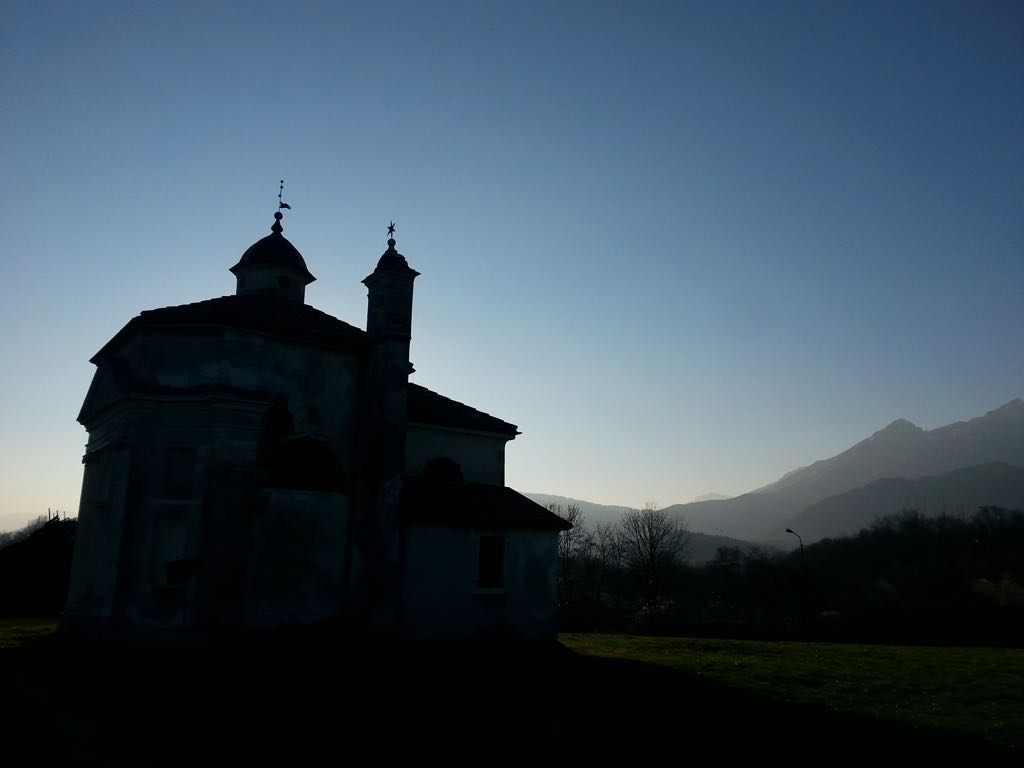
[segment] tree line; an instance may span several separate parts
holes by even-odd
[[[0,539],[0,616],[56,616],[62,609],[66,601],[74,539],[77,521],[51,512],[45,517],[40,517],[12,535]]]
[[[853,536],[823,540],[789,553],[755,546],[719,548],[714,559],[698,567],[687,562],[690,537],[685,521],[653,507],[628,512],[616,523],[588,524],[578,506],[551,508],[575,526],[560,535],[558,553],[560,627],[566,631],[623,631],[770,638],[809,638],[865,641],[991,643],[1024,646],[1024,513],[986,506],[969,515],[929,517],[913,510],[878,518],[870,527]]]
[[[558,572],[559,608],[563,616],[582,611],[599,611],[610,608],[617,613],[630,609],[659,613],[665,609],[665,601],[674,593],[675,583],[692,544],[692,537],[683,519],[653,505],[626,511],[617,523],[599,522],[592,528],[587,526],[580,506],[571,504],[564,508],[555,503],[548,508],[574,526],[560,533],[558,543]]]

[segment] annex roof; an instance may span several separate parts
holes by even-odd
[[[423,424],[454,428],[458,428],[503,434],[512,437],[519,434],[517,426],[442,395],[417,384],[410,383],[408,390],[408,421]]]
[[[434,525],[438,526],[507,529],[511,528],[561,531],[571,529],[570,524],[547,509],[508,487],[466,482],[434,482],[415,479],[407,484],[402,500],[402,522],[407,525]]]

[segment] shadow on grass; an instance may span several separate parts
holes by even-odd
[[[773,757],[804,764],[832,759],[1020,758],[1013,753],[975,739],[912,729],[808,707],[774,702],[664,667],[577,655],[560,646],[500,642],[429,644],[350,638],[336,632],[306,630],[241,638],[225,647],[184,650],[123,648],[90,643],[56,634],[0,654],[0,675],[6,692],[0,701],[0,723],[10,735],[4,757],[14,756],[13,764],[150,766],[229,762],[300,764],[436,756],[454,763],[557,759],[590,760],[602,764],[614,759]]]
[[[607,739],[607,749],[602,749],[599,741],[589,750],[592,755],[640,752],[653,757],[663,747],[650,743],[657,740],[670,745],[680,756],[693,753],[724,760],[735,758],[769,758],[804,764],[838,760],[925,760],[1021,758],[1018,752],[973,736],[931,730],[757,695],[685,672],[635,661],[576,656],[563,667],[567,677],[563,684],[575,690],[574,699],[589,704],[572,718],[577,729]]]

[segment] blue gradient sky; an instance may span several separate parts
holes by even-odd
[[[74,421],[93,371],[87,359],[139,310],[232,293],[230,267],[249,244],[269,232],[280,177],[292,207],[284,230],[319,279],[307,292],[308,303],[362,327],[365,316],[364,278],[383,249],[388,219],[397,221],[399,248],[418,271],[413,340],[414,380],[518,424],[523,433],[508,449],[508,483],[520,489],[630,505],[684,502],[705,491],[740,493],[848,446],[900,416],[927,428],[980,414],[1024,393],[1024,10],[1018,2],[394,3],[8,2],[0,13],[4,277],[0,284],[0,521],[77,508],[85,430]]]

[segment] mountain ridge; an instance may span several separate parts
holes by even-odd
[[[1024,509],[1024,467],[997,462],[953,470],[940,475],[910,479],[902,478],[883,478],[856,489],[824,499],[809,506],[789,521],[789,526],[799,531],[806,541],[852,534],[871,525],[876,518],[909,510],[930,516],[939,514],[970,515],[980,506],[997,506],[1009,509]]]
[[[842,452],[785,474],[778,480],[749,493],[727,500],[674,505],[670,509],[686,516],[693,530],[751,540],[778,540],[781,531],[806,508],[824,499],[851,491],[883,478],[911,479],[942,475],[958,469],[1000,462],[1015,466],[1024,466],[1024,400],[1016,398],[980,416],[929,430],[924,430],[905,419],[897,419]]]

